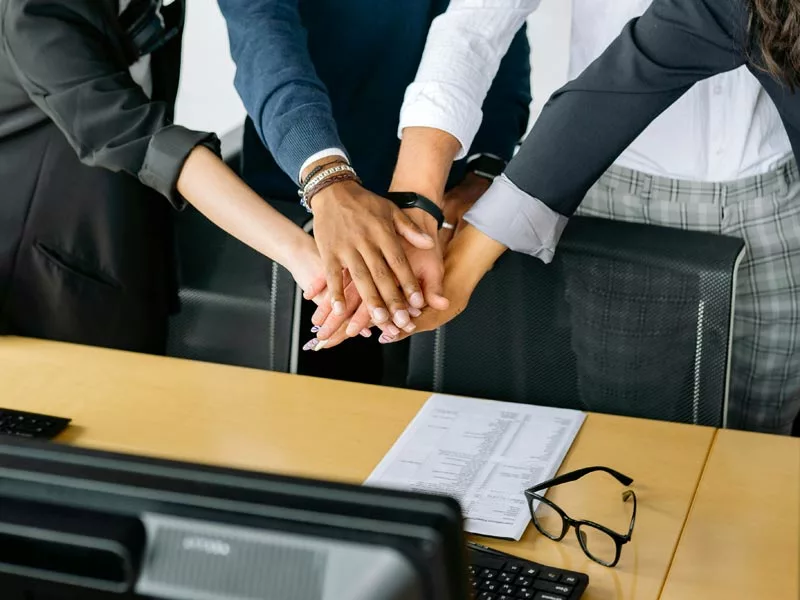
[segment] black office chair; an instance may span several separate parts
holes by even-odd
[[[437,331],[412,337],[408,386],[423,390],[724,427],[728,391],[733,297],[737,267],[745,249],[742,240],[717,235],[576,216],[566,230],[554,262],[548,266],[533,258],[512,252],[504,256],[478,286],[465,313]]]
[[[181,310],[171,318],[168,343],[168,355],[178,357],[286,372],[297,372],[297,347],[301,294],[289,272],[218,228],[192,207],[187,207],[176,219],[176,239],[179,267],[179,291]],[[223,138],[223,158],[238,173],[241,156],[242,127]],[[300,226],[310,226],[308,213],[297,203],[280,203],[279,210]]]

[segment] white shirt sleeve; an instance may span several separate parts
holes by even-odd
[[[458,158],[463,158],[470,147],[482,121],[482,104],[500,65],[515,35],[531,12],[539,6],[541,0],[451,0],[446,11],[433,21],[415,81],[407,88],[401,112],[398,135],[402,138],[402,130],[408,127],[430,127],[448,132],[459,140],[461,148]]]

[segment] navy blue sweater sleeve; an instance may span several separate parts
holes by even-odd
[[[530,51],[526,26],[523,26],[513,40],[503,60],[482,107],[483,121],[470,149],[470,154],[487,153],[496,155],[507,161],[512,157],[516,146],[524,135],[530,114],[531,92],[530,82],[531,78]]]
[[[236,65],[235,86],[260,137],[283,171],[296,181],[303,162],[314,153],[332,147],[344,148],[337,131],[327,90],[317,75],[308,51],[307,34],[301,22],[299,11],[299,0],[219,0],[219,5],[227,22],[232,57]]]

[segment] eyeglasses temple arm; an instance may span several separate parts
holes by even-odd
[[[631,520],[629,529],[628,533],[626,537],[630,540],[634,528],[637,510],[637,499],[635,494],[633,490],[625,490],[622,495],[624,503],[626,502],[631,498],[633,498],[633,508]]]
[[[629,485],[634,481],[625,475],[607,467],[599,466],[594,466],[577,470],[536,485],[525,491],[531,493],[565,483],[571,482],[581,478],[586,475],[598,471],[602,471],[611,475],[624,485]]]

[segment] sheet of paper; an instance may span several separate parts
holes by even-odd
[[[519,540],[531,519],[523,490],[555,475],[585,418],[585,412],[458,397],[436,394],[429,399],[367,480],[366,485],[448,495],[460,501],[465,517],[465,529],[470,533]]]

